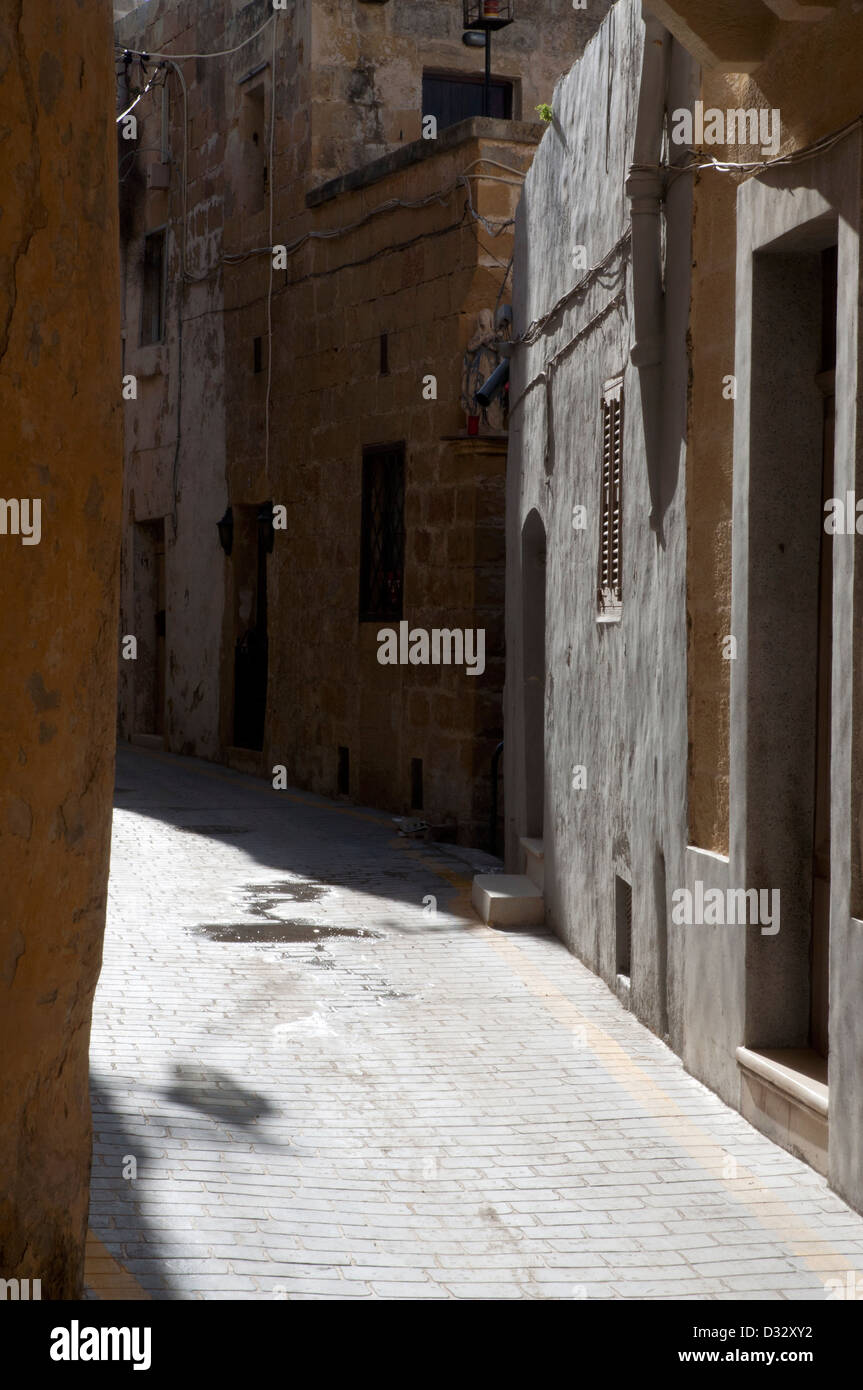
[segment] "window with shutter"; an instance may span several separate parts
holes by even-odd
[[[622,605],[622,450],[623,394],[622,378],[616,378],[604,386],[602,404],[602,445],[598,593],[599,616],[605,619],[619,618]]]

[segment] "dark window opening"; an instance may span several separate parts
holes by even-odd
[[[381,375],[389,375],[388,334],[383,332],[380,336],[379,351],[379,370]]]
[[[411,759],[411,809],[419,810],[423,809],[423,764],[422,759],[415,758]]]
[[[239,628],[239,611],[247,609],[235,646],[234,689],[234,747],[262,751],[265,731],[268,670],[268,619],[267,558],[272,549],[272,502],[267,502],[258,507],[234,506],[235,530],[234,560],[235,600]]]
[[[350,756],[349,749],[344,746],[339,746],[337,752],[338,756],[337,769],[337,794],[346,796],[350,794]]]
[[[423,75],[422,104],[422,116],[435,116],[439,130],[469,118],[483,115],[483,93],[484,79],[482,74],[439,74],[426,71]],[[489,103],[489,114],[492,118],[513,119],[513,82],[494,78],[490,84]]]
[[[405,538],[404,521],[404,444],[366,448],[363,454],[361,555],[359,616],[361,621],[398,620],[402,619]]]
[[[149,233],[145,238],[142,286],[141,344],[144,345],[161,342],[164,336],[166,262],[165,251],[165,230]]]
[[[261,373],[263,369],[262,337],[258,336],[253,339],[253,369],[255,374]]]
[[[632,886],[616,874],[615,883],[616,973],[628,980],[631,976],[632,910]]]
[[[247,143],[243,155],[239,185],[243,210],[247,214],[255,214],[263,209],[268,185],[265,87],[263,83],[244,93],[240,116],[240,133]]]

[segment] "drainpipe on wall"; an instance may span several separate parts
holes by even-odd
[[[671,38],[664,26],[642,6],[642,17],[646,28],[632,164],[626,182],[632,225],[632,252],[635,340],[630,357],[639,372],[646,454],[652,506],[650,521],[662,545],[662,449],[664,318],[662,227],[661,211],[665,190],[664,171],[658,167],[661,163]]]

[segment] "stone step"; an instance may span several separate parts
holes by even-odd
[[[544,901],[542,892],[533,880],[524,875],[496,874],[482,874],[474,877],[472,889],[472,902],[481,919],[491,926],[535,926],[544,924]]]
[[[525,871],[527,875],[536,885],[540,890],[544,890],[544,848],[542,839],[529,837],[520,837],[520,845],[525,855]]]
[[[148,734],[140,733],[133,733],[130,737],[130,742],[136,746],[154,750],[165,750],[165,741],[163,735]]]

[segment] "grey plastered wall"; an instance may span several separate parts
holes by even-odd
[[[740,1081],[735,1052],[744,1035],[745,973],[745,926],[695,924],[674,928],[685,945],[682,982],[683,1038],[682,1056],[687,1069],[718,1093],[728,1103],[739,1107]],[[685,887],[694,898],[697,882],[703,884],[704,893],[717,889],[725,893],[729,885],[729,858],[723,855],[687,846]]]
[[[633,892],[632,1008],[653,1027],[679,1043],[682,1022],[674,981],[681,965],[680,946],[667,923],[670,893],[683,884],[686,835],[686,688],[684,442],[691,191],[687,180],[677,179],[667,209],[666,357],[663,365],[662,486],[648,476],[639,373],[629,360],[633,341],[631,268],[626,244],[578,300],[555,320],[534,346],[517,349],[514,357],[507,509],[507,682],[505,712],[508,868],[522,870],[518,840],[525,832],[520,555],[522,526],[533,508],[540,512],[547,534],[545,781],[545,890],[548,920],[568,946],[612,985],[616,984],[614,873],[631,880]],[[604,258],[630,226],[625,181],[632,158],[644,36],[639,4],[620,0],[553,97],[554,120],[534,160],[517,218],[513,308],[518,333],[547,310],[584,275],[572,263],[573,247],[583,245],[588,267]],[[597,624],[602,385],[621,373],[624,380],[623,610],[621,623]],[[676,49],[670,64],[672,107],[691,95],[692,64]],[[587,529],[573,530],[573,507],[586,507]],[[572,767],[586,768],[586,790],[572,788]],[[549,390],[540,375],[556,359]]]
[[[731,682],[730,880],[736,886],[781,886],[754,883],[754,877],[789,830],[795,813],[794,740],[798,737],[801,760],[809,731],[793,724],[808,717],[805,705],[771,711],[773,720],[791,722],[786,796],[765,816],[762,788],[764,781],[781,791],[767,762],[758,763],[765,748],[758,735],[771,694],[763,658],[769,625],[780,628],[785,618],[777,595],[773,612],[758,591],[762,552],[778,540],[789,516],[780,504],[773,527],[755,521],[756,478],[751,465],[764,459],[753,395],[753,358],[760,328],[756,256],[774,257],[780,269],[767,268],[772,279],[783,274],[781,260],[819,249],[827,239],[839,240],[834,491],[841,498],[858,484],[858,422],[860,138],[856,132],[819,158],[748,181],[738,194],[737,319],[732,578],[732,625],[739,644]],[[829,1145],[830,1178],[837,1189],[858,1207],[863,1205],[863,1171],[860,1136],[863,1132],[863,1029],[860,1006],[863,989],[863,924],[850,917],[852,802],[851,773],[855,538],[837,535],[833,544],[833,643],[832,668]],[[782,926],[778,938],[762,937],[751,928],[746,938],[745,1037],[727,1038],[728,1049],[741,1042],[790,1046],[799,1039],[782,1037],[782,1007],[800,991],[801,924],[809,910],[807,887],[794,879],[795,864],[782,866],[790,890],[782,905]],[[794,333],[810,311],[803,286],[787,326],[789,338],[775,342],[777,385],[773,428],[781,434],[797,388],[783,376],[783,360],[794,352]],[[810,487],[806,477],[795,478],[800,452],[795,439],[788,438],[788,488]],[[811,652],[802,650],[801,662],[811,662]]]

